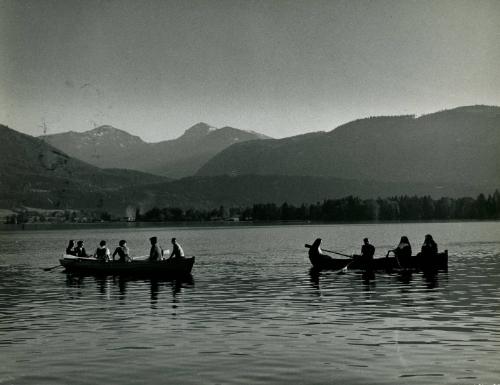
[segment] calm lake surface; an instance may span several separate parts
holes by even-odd
[[[500,378],[500,223],[496,222],[466,223],[265,226],[203,228],[184,227],[0,231],[0,384],[228,384],[499,384]],[[57,269],[46,273],[42,268],[56,265],[68,239],[84,239],[89,253],[104,238],[112,251],[120,239],[126,239],[134,256],[148,253],[148,237],[158,235],[164,249],[169,248],[168,240],[176,235],[187,255],[197,255],[191,278],[183,281],[126,280],[117,278],[71,277]],[[449,271],[429,276],[418,273],[410,275],[379,273],[371,280],[352,270],[344,275],[328,272],[312,276],[304,245],[321,236],[324,247],[351,254],[359,251],[363,236],[368,236],[376,247],[379,257],[396,245],[401,235],[408,235],[414,250],[418,250],[426,233],[432,233],[441,250],[449,249]]]

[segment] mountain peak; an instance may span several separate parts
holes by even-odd
[[[110,125],[102,125],[97,127],[90,131],[111,131],[118,130],[118,129]]]
[[[123,130],[121,130],[109,125],[102,125],[86,132],[88,134],[95,136],[99,136],[113,134],[119,133],[120,134],[125,134],[130,135],[129,133]]]
[[[215,130],[216,128],[207,124],[203,122],[200,122],[187,129],[184,133],[180,138],[197,138],[205,136],[210,132]]]

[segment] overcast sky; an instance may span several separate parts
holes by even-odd
[[[227,125],[279,137],[320,130],[328,131],[345,122],[370,115],[420,114],[463,105],[478,104],[500,105],[500,1],[403,1],[227,0],[174,1],[70,0],[0,0],[0,122],[25,133],[40,135],[44,121],[49,133],[89,130],[97,125],[108,124],[140,136],[147,141],[158,141],[176,137],[193,124],[202,121],[218,127]]]

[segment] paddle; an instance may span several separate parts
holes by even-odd
[[[43,268],[44,271],[50,271],[56,268],[61,267],[63,266],[59,264],[59,265],[54,266],[46,268]]]
[[[354,259],[352,260],[345,266],[341,269],[337,271],[337,274],[346,274],[347,272],[348,266],[354,262]]]
[[[90,259],[94,260],[94,258],[85,257],[87,258],[70,255],[63,255],[63,259],[82,260],[88,260]],[[59,267],[63,267],[61,264],[46,268],[43,268],[44,271],[50,271]]]
[[[389,250],[386,255],[386,258],[388,258],[390,253],[392,252],[394,254],[394,258],[395,258],[397,263],[399,267],[399,268],[403,268],[402,267],[396,253],[395,254],[394,250]]]
[[[335,254],[347,257],[352,258],[352,255],[350,255],[346,254],[331,250],[325,249],[322,248],[323,251],[325,251]],[[306,249],[307,248],[311,248],[312,246],[308,244],[305,244]]]

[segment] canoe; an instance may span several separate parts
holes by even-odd
[[[195,257],[185,257],[175,258],[154,262],[143,260],[135,260],[131,262],[121,262],[117,261],[103,262],[97,260],[93,258],[81,258],[70,256],[65,256],[60,259],[60,264],[64,267],[67,272],[85,274],[118,275],[175,276],[186,275],[190,274],[195,261]]]
[[[394,257],[384,258],[374,258],[370,263],[362,257],[358,255],[354,255],[352,259],[338,258],[334,258],[328,255],[309,254],[310,261],[314,268],[320,270],[340,270],[347,266],[352,270],[402,270],[406,269],[417,270],[447,270],[448,266],[448,251],[439,253],[431,258],[424,258],[419,254],[411,257],[406,260],[398,259]]]

